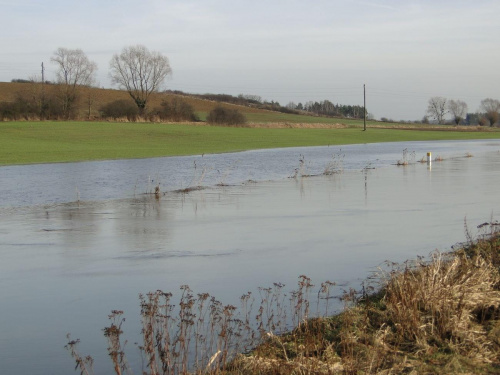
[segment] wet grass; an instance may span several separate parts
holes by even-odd
[[[255,149],[307,146],[334,145],[382,142],[444,140],[489,139],[500,138],[500,132],[481,132],[383,129],[375,128],[364,132],[357,128],[327,129],[308,129],[238,128],[185,124],[121,123],[95,122],[0,122],[0,165],[120,159],[231,152]]]
[[[142,343],[138,346],[143,358],[143,374],[298,374],[498,374],[500,369],[500,237],[498,222],[489,222],[477,227],[490,230],[474,241],[466,231],[468,241],[449,253],[433,252],[428,259],[420,258],[400,264],[389,262],[364,283],[361,290],[342,290],[329,280],[316,287],[308,277],[300,275],[296,291],[286,293],[283,285],[278,283],[268,288],[259,288],[257,295],[245,294],[240,298],[240,306],[224,305],[208,294],[195,294],[186,286],[182,286],[179,304],[172,303],[172,294],[159,291],[140,296],[142,325]],[[131,373],[123,351],[122,311],[113,311],[110,316],[110,325],[103,330],[109,344],[108,352],[115,374]],[[77,349],[78,340],[71,340],[67,346],[81,373],[92,374],[93,358],[80,355]],[[335,297],[343,306],[340,312],[332,316],[328,313]]]

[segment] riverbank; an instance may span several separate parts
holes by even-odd
[[[419,259],[399,265],[392,264],[387,270],[381,271],[375,282],[382,287],[374,293],[366,285],[361,293],[347,292],[342,297],[346,307],[342,313],[333,317],[312,319],[299,325],[292,333],[281,336],[270,335],[267,341],[247,355],[241,355],[231,364],[229,374],[287,374],[298,373],[331,374],[473,374],[497,374],[500,370],[500,277],[500,239],[496,222],[482,224],[492,229],[488,237],[466,243],[461,248],[446,254],[434,252],[429,260]]]
[[[0,165],[7,165],[121,159],[128,159],[235,152],[247,150],[292,147],[338,145],[406,141],[453,140],[492,139],[500,138],[500,131],[483,130],[465,131],[461,129],[452,130],[420,129],[371,128],[364,132],[360,127],[320,128],[288,127],[283,128],[267,127],[240,128],[209,126],[197,124],[112,123],[104,122],[48,122],[0,122]]]
[[[239,375],[270,374],[497,374],[500,368],[500,238],[497,221],[479,225],[489,232],[476,241],[468,235],[468,241],[450,253],[433,252],[428,260],[421,258],[401,264],[390,263],[374,277],[364,283],[361,291],[346,290],[340,298],[345,306],[338,315],[312,318],[309,314],[314,302],[322,310],[333,297],[332,290],[335,284],[330,282],[322,283],[315,302],[312,291],[314,286],[308,277],[300,276],[297,290],[290,294],[290,306],[286,307],[281,284],[259,290],[260,300],[256,316],[251,313],[253,303],[249,293],[241,297],[242,306],[240,310],[230,305],[225,306],[207,294],[195,295],[187,285],[181,287],[182,295],[177,310],[171,300],[172,294],[159,291],[140,296],[143,343],[139,346],[144,360],[146,373],[183,373]],[[109,342],[108,352],[117,375],[129,369],[123,350],[122,311],[115,311],[109,317],[112,323],[103,330]],[[92,373],[92,358],[80,356],[77,348],[78,340],[70,340],[67,347],[82,373]],[[296,328],[289,333],[279,334],[291,322],[296,322]]]

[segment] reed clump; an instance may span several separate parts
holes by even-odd
[[[143,332],[143,344],[139,347],[146,362],[143,374],[347,374],[492,374],[500,372],[500,235],[497,222],[480,224],[481,228],[491,228],[490,232],[474,240],[467,233],[468,241],[449,253],[433,252],[427,259],[421,258],[401,264],[388,263],[362,285],[361,291],[350,289],[339,292],[339,287],[329,281],[321,284],[317,290],[308,277],[300,275],[297,290],[286,293],[283,285],[278,283],[269,288],[260,288],[257,295],[247,293],[241,297],[240,306],[223,305],[208,294],[194,295],[187,285],[182,288],[181,300],[176,308],[171,302],[171,294],[158,291],[141,297]],[[109,352],[116,375],[129,372],[120,342],[121,328],[120,312],[113,312],[111,326],[104,330],[110,344]],[[90,374],[91,358],[80,356],[74,347],[78,341],[72,341],[67,345],[82,373]],[[332,306],[339,312],[331,317]]]
[[[415,162],[416,155],[415,151],[409,152],[407,148],[406,147],[403,151],[403,155],[402,159],[398,160],[396,164],[398,166],[406,166]]]

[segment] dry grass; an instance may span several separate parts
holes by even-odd
[[[402,373],[421,374],[491,374],[500,372],[500,339],[499,240],[496,232],[490,238],[467,244],[463,249],[449,254],[433,253],[428,261],[421,259],[401,265],[390,264],[390,269],[380,273],[376,280],[382,284],[378,293],[369,294],[365,291],[359,295],[352,291],[346,292],[343,298],[346,304],[343,312],[337,316],[310,320],[289,334],[270,339],[249,355],[237,357],[233,374],[396,374]]]
[[[347,128],[350,126],[340,123],[293,123],[283,122],[263,123],[259,123],[251,122],[238,127],[255,128],[262,128],[271,129],[269,128],[278,129],[340,129]]]
[[[392,326],[392,330],[384,335],[384,342],[390,347],[410,349],[414,354],[430,355],[437,349],[449,351],[466,356],[472,360],[485,361],[498,361],[498,351],[494,351],[488,338],[486,328],[478,316],[483,316],[488,309],[498,310],[500,300],[498,268],[482,257],[469,258],[464,253],[446,254],[436,253],[432,255],[430,263],[418,261],[414,264],[405,264],[404,269],[394,271],[387,275],[384,300],[387,316]]]

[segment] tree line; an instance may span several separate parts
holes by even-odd
[[[96,83],[97,64],[89,59],[81,49],[57,48],[50,61],[57,66],[55,83],[44,79],[42,69],[42,79],[34,77],[28,80],[14,78],[13,82],[32,84],[29,90],[25,90],[12,102],[0,102],[0,120],[8,119],[15,120],[20,118],[59,119],[76,119],[83,103],[86,108],[89,120],[96,99],[92,88]],[[194,110],[185,103],[176,102],[172,103],[163,102],[161,107],[147,111],[151,95],[159,90],[172,71],[167,57],[156,51],[150,51],[142,45],[124,47],[120,54],[114,54],[110,62],[110,75],[112,84],[127,92],[133,103],[121,100],[101,107],[100,111],[104,117],[125,116],[132,120],[138,117],[156,116],[162,119],[178,119],[191,121],[195,119]],[[285,107],[274,101],[263,101],[260,96],[241,94],[237,96],[222,94],[190,94],[193,96],[211,100],[249,106],[288,113],[363,119],[367,111],[363,106],[335,104],[328,100],[318,101],[309,101],[304,104],[290,102]],[[489,98],[482,100],[479,110],[475,113],[469,113],[467,103],[460,100],[450,100],[437,96],[429,99],[427,110],[422,122],[435,122],[443,125],[451,115],[451,122],[457,124],[493,126],[500,121],[500,100]],[[49,84],[54,89],[48,90]]]
[[[480,104],[480,107],[476,113],[469,113],[467,103],[460,100],[449,100],[443,97],[436,97],[429,98],[426,116],[424,116],[423,122],[429,122],[429,118],[433,121],[439,124],[445,124],[447,115],[451,116],[451,122],[457,125],[461,124],[470,125],[477,125],[484,126],[488,125],[491,127],[498,123],[500,118],[500,101],[495,99],[489,98],[483,99]]]
[[[97,64],[89,59],[81,49],[57,48],[50,60],[57,68],[55,82],[44,80],[42,67],[42,77],[33,76],[29,79],[13,79],[12,82],[31,84],[29,88],[20,93],[13,102],[0,102],[0,120],[35,119],[75,119],[80,117],[83,107],[89,120],[97,100],[95,92]],[[124,47],[120,54],[114,54],[110,62],[110,75],[112,84],[128,93],[132,101],[118,100],[100,107],[99,111],[103,117],[126,117],[131,120],[155,116],[170,119],[194,120],[194,110],[188,111],[186,104],[163,102],[161,108],[148,109],[151,95],[159,90],[172,71],[167,57],[156,51],[150,51],[142,45]],[[291,102],[286,107],[275,101],[265,101],[258,95],[196,94],[188,95],[204,99],[241,105],[286,113],[355,118],[363,118],[364,108],[360,106],[334,104],[328,100],[295,104]],[[179,91],[169,91],[173,93],[185,94]]]
[[[306,111],[318,115],[325,116],[338,117],[355,118],[360,119],[364,118],[365,110],[364,106],[354,105],[349,105],[335,104],[328,100],[319,101],[309,101],[304,104],[300,103],[296,105],[292,102],[288,104],[288,107]]]
[[[0,117],[15,119],[19,116],[27,117],[37,117],[41,119],[75,119],[82,100],[90,110],[95,101],[91,89],[96,83],[97,64],[89,59],[81,49],[58,48],[51,58],[51,62],[57,67],[56,74],[56,79],[52,86],[56,89],[47,90],[47,85],[51,83],[44,80],[42,67],[42,78],[32,77],[29,81],[32,85],[31,90],[26,90],[18,96],[14,102],[0,103]],[[129,94],[135,104],[137,113],[141,116],[146,114],[146,108],[151,95],[161,87],[167,77],[172,71],[167,57],[155,51],[150,51],[142,45],[124,47],[120,54],[114,54],[110,62],[110,74],[112,83]],[[16,79],[12,82],[26,83],[26,80]]]

